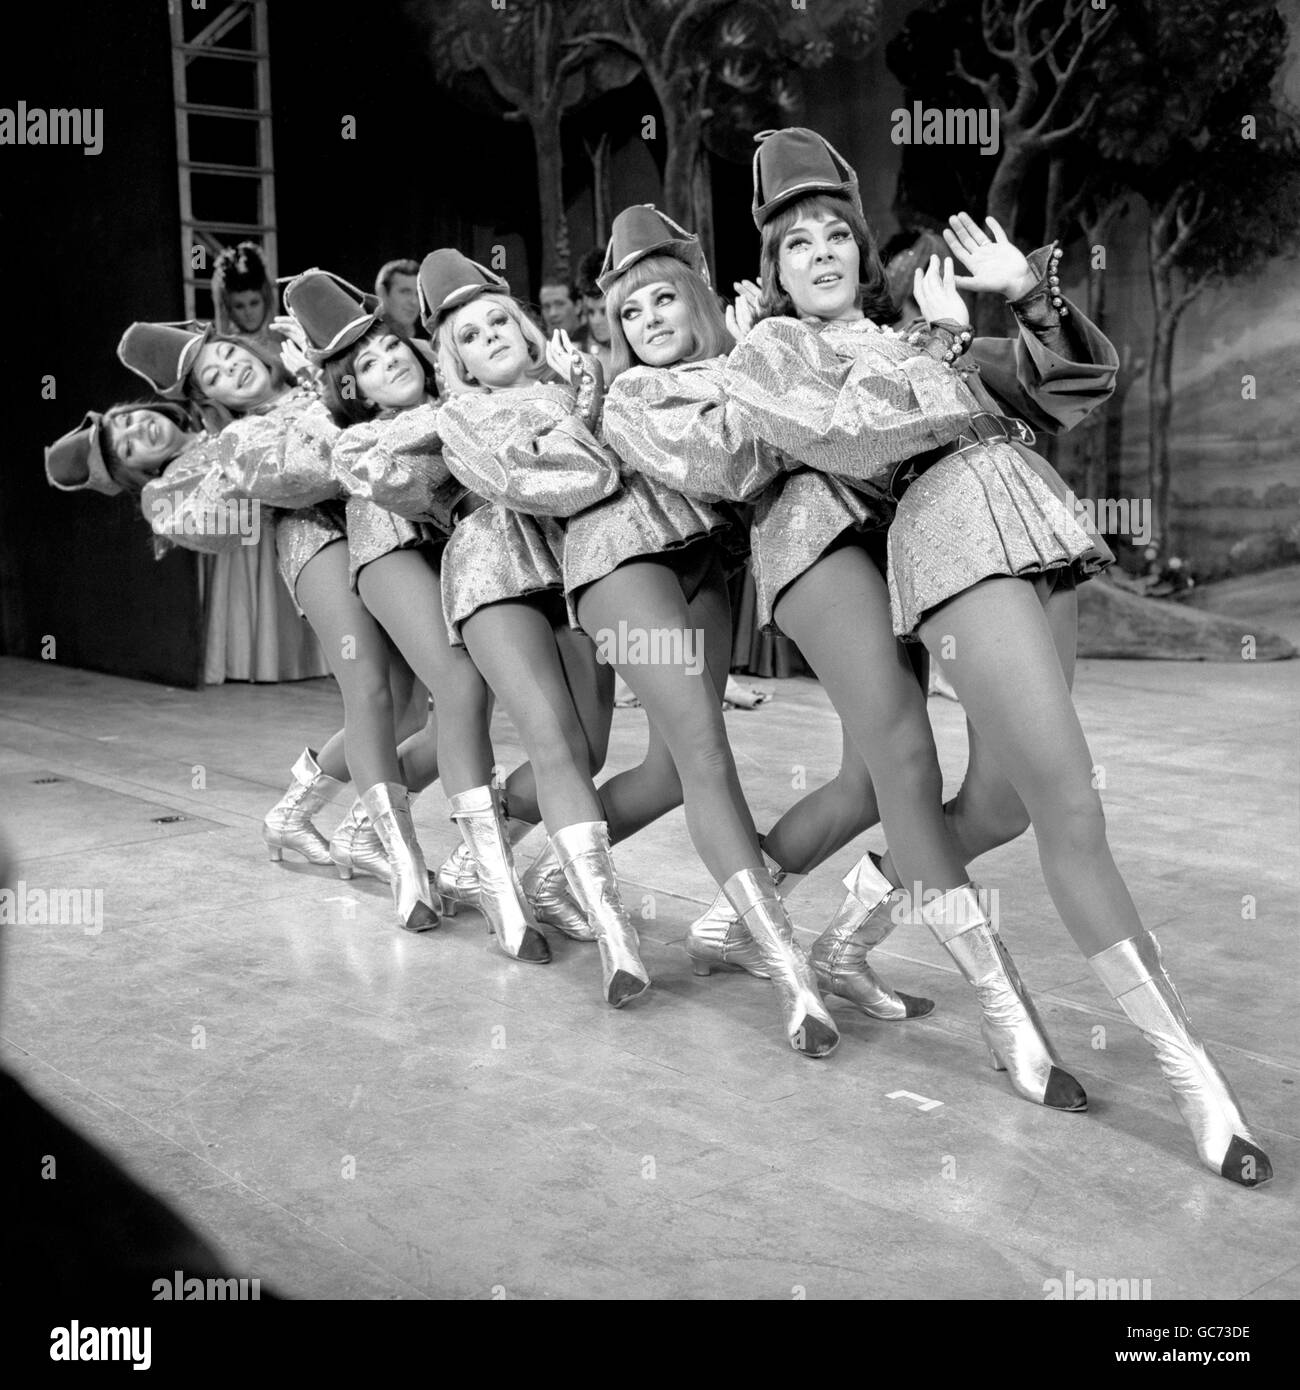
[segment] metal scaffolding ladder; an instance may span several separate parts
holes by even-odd
[[[224,246],[248,239],[260,243],[270,276],[275,277],[277,261],[267,0],[213,0],[201,10],[183,0],[169,0],[185,312],[187,318],[210,316],[210,267]],[[194,267],[193,248],[200,245],[206,249],[202,267]]]

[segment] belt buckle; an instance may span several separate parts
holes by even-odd
[[[1036,441],[1036,435],[1032,428],[1024,421],[1018,418],[1011,418],[1007,421],[1011,426],[1016,441],[1029,447],[1035,446]]]

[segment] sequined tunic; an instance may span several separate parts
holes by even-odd
[[[1024,322],[1019,339],[977,339],[960,371],[866,320],[815,325],[776,317],[757,325],[728,361],[727,388],[746,427],[812,467],[851,479],[853,488],[881,508],[884,520],[891,509],[886,490],[899,462],[953,441],[978,411],[1018,415],[1037,428],[1065,428],[1110,394],[1117,361],[1110,344],[1079,315],[1084,362],[1070,361],[1041,340],[1055,330]],[[997,442],[942,459],[907,488],[890,524],[888,573],[894,631],[911,638],[924,615],[985,577],[1066,570],[1084,578],[1114,559],[1098,536],[1079,523],[1063,504],[1065,487],[1048,463],[1023,446]],[[819,536],[791,540],[787,548],[806,555]],[[979,374],[986,367],[993,380],[981,385]]]
[[[217,553],[241,542],[227,533],[233,506],[251,501],[258,509],[260,524],[275,526],[279,571],[292,597],[303,566],[324,546],[345,536],[342,509],[318,505],[341,495],[331,464],[332,444],[339,431],[312,390],[296,387],[191,448],[144,488],[141,503],[155,534],[187,547]]]
[[[515,389],[454,395],[441,406],[437,421],[446,465],[462,485],[489,501],[458,523],[443,555],[442,580],[444,611],[452,644],[463,644],[460,625],[483,605],[547,590],[563,590],[564,527],[560,521],[609,497],[619,486],[618,462],[601,446],[575,411],[574,392],[561,385],[541,383]]]
[[[430,401],[405,411],[383,413],[370,420],[345,428],[334,442],[333,463],[341,485],[349,495],[346,508],[350,586],[356,591],[361,568],[395,550],[422,547],[435,564],[450,531],[449,507],[441,521],[433,520],[438,498],[465,491],[455,484],[438,453],[437,406]],[[398,498],[406,510],[400,511],[389,505],[389,499]]]
[[[729,554],[744,558],[750,546],[736,518],[720,508],[766,496],[786,478],[785,463],[774,450],[738,429],[723,388],[726,359],[721,357],[663,368],[637,366],[616,377],[606,397],[602,426],[605,438],[627,468],[644,475],[659,488],[708,506],[714,523],[709,530]],[[851,497],[851,491],[832,481],[824,490],[841,490]]]

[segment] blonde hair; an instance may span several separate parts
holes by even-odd
[[[445,315],[436,326],[436,355],[440,390],[452,394],[484,389],[470,378],[454,338],[452,325],[463,304]],[[514,298],[503,293],[487,292],[468,302],[482,301],[498,306],[518,325],[525,341],[532,364],[524,374],[536,380],[550,373],[546,358],[546,339]]]
[[[661,254],[649,256],[638,262],[608,288],[605,308],[611,335],[611,378],[640,363],[622,328],[621,311],[629,296],[647,285],[662,281],[668,282],[681,296],[688,307],[695,344],[684,360],[696,361],[724,355],[732,349],[734,341],[726,325],[724,314],[716,295],[701,277],[676,256]]]

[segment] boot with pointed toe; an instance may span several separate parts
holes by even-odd
[[[755,946],[781,1005],[787,1037],[793,1049],[813,1058],[829,1055],[839,1043],[839,1032],[818,993],[812,969],[793,936],[793,928],[769,869],[744,869],[729,877],[722,889]]]
[[[604,998],[616,1009],[647,991],[651,979],[639,956],[639,939],[620,896],[606,822],[582,822],[562,828],[550,840],[572,893],[595,936],[601,956]]]
[[[390,866],[390,883],[395,907],[402,926],[413,933],[435,929],[441,921],[441,902],[433,890],[422,852],[413,827],[407,788],[395,783],[381,783],[362,791],[362,803],[384,847]]]
[[[551,959],[550,947],[533,916],[516,871],[497,789],[487,784],[454,795],[448,800],[452,817],[457,823],[477,875],[477,899],[474,905],[482,912],[500,948],[511,958],[529,963],[548,963]]]
[[[1230,1181],[1251,1188],[1271,1180],[1271,1162],[1255,1140],[1230,1085],[1214,1059],[1192,1031],[1181,998],[1164,968],[1159,944],[1149,932],[1119,942],[1088,959],[1090,965],[1126,1015],[1156,1051],[1156,1058],[1205,1166]]]
[[[1024,1098],[1046,1107],[1073,1112],[1087,1110],[1087,1097],[1080,1083],[1064,1069],[1011,958],[994,927],[988,921],[980,905],[975,884],[965,884],[922,906],[920,917],[951,956],[975,991],[982,1009],[981,1029],[994,1069],[1006,1072],[1014,1089]]]

